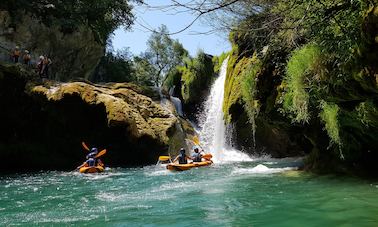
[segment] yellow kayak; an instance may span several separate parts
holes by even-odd
[[[79,170],[80,173],[97,173],[102,172],[104,171],[104,167],[100,165],[96,165],[98,166],[86,167],[81,167]]]
[[[204,161],[200,162],[196,162],[185,164],[181,164],[171,163],[167,164],[166,168],[169,170],[179,171],[183,171],[188,170],[195,167],[199,167],[208,166],[212,164],[212,161]]]

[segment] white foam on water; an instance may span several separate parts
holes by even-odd
[[[213,159],[215,163],[222,163],[241,162],[249,162],[254,161],[254,158],[253,158],[247,154],[239,151],[235,149],[226,149],[224,148],[223,150],[219,152],[221,155],[216,156],[215,155]]]
[[[232,171],[232,174],[238,175],[245,174],[257,174],[255,175],[262,174],[271,174],[283,172],[292,170],[296,170],[299,168],[295,167],[291,167],[275,168],[270,168],[262,164],[260,164],[252,168],[234,168],[236,169]]]
[[[144,174],[147,176],[162,176],[171,175],[173,174],[172,171],[170,171],[166,169],[165,168],[166,165],[162,164],[163,165],[159,165],[158,167],[163,168],[165,169],[162,169],[153,171],[145,172]]]

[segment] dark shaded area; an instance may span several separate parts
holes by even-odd
[[[85,141],[89,146],[97,146],[100,150],[106,148],[108,152],[102,159],[107,166],[134,166],[155,163],[158,156],[167,148],[156,141],[146,137],[137,139],[130,136],[127,125],[108,128],[105,107],[85,104],[78,96],[68,96],[57,102],[47,101],[44,96],[30,96],[25,89],[27,79],[10,72],[4,72],[0,76],[0,123],[1,127],[0,134],[0,152],[2,159],[1,171],[16,171],[51,170],[72,170],[84,161],[87,153],[81,146],[81,141]]]

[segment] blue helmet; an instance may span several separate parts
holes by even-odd
[[[97,154],[98,153],[98,149],[96,148],[92,148],[91,151],[91,153],[96,153]]]

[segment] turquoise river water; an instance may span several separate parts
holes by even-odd
[[[105,173],[88,175],[70,172],[43,172],[32,174],[0,176],[0,226],[21,225],[64,226],[68,225],[115,226],[378,226],[378,182],[330,175],[320,176],[293,170],[299,164],[296,159],[266,160],[261,159],[248,162],[238,162],[221,164],[189,170],[184,172],[171,172],[160,166],[149,166],[141,168],[128,168],[112,169]]]

